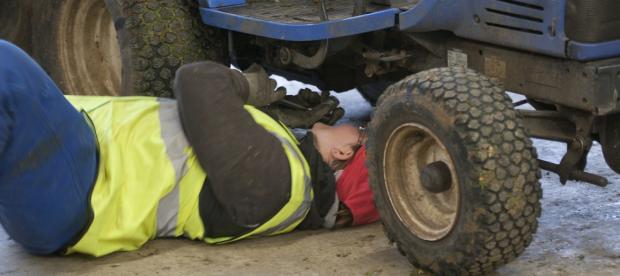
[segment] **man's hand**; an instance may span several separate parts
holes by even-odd
[[[333,228],[334,229],[338,229],[348,227],[352,225],[353,221],[353,216],[350,210],[346,205],[341,202],[340,202],[336,220],[335,224]]]
[[[261,107],[269,105],[283,98],[286,94],[286,91],[283,87],[276,89],[277,84],[275,80],[269,78],[265,70],[258,64],[254,63],[242,73],[247,80],[249,85],[249,92],[247,104],[257,107]]]
[[[294,96],[287,96],[283,99],[267,107],[263,108],[264,111],[276,117],[283,123],[289,127],[294,128],[309,128],[317,122],[322,122],[326,124],[332,125],[344,115],[344,110],[338,106],[339,102],[335,97],[330,96],[328,92],[323,92],[319,94],[308,89],[304,89]]]

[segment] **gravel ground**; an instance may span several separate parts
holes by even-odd
[[[81,256],[57,257],[39,257],[28,255],[0,230],[0,275],[45,275],[56,274],[71,275],[80,274],[109,275],[196,275],[200,274],[217,275],[337,275],[416,275],[421,273],[409,264],[385,238],[379,224],[334,231],[314,231],[298,232],[271,238],[248,240],[225,246],[208,246],[202,243],[182,240],[160,240],[152,242],[139,251],[115,254],[98,259]],[[497,271],[492,275],[620,275],[620,186],[620,177],[608,168],[603,159],[599,145],[595,144],[588,159],[587,171],[605,176],[611,181],[607,189],[572,181],[562,187],[556,175],[544,171],[541,180],[544,192],[542,202],[543,210],[538,231],[532,243],[521,257]],[[370,107],[357,92],[347,92],[338,96],[348,112],[346,121],[363,121],[369,117]],[[563,144],[537,140],[535,144],[542,159],[558,162],[565,149]],[[290,90],[295,90],[303,85],[298,83],[286,83]]]

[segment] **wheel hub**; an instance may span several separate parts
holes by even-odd
[[[444,145],[433,132],[424,126],[416,123],[406,123],[395,129],[389,136],[384,153],[384,178],[389,200],[400,221],[413,233],[421,239],[429,241],[437,241],[447,236],[454,226],[458,215],[459,201],[459,185],[453,161]]]
[[[421,171],[420,177],[420,181],[423,187],[428,191],[432,193],[442,193],[448,191],[451,187],[452,183],[451,178],[451,174],[450,169],[447,164],[441,161],[436,161],[425,166]]]

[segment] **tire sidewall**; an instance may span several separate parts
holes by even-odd
[[[56,23],[62,15],[59,11],[62,7],[64,0],[47,0],[45,1],[40,1],[33,8],[33,15],[32,19],[33,25],[33,40],[37,42],[32,43],[32,56],[50,76],[63,91],[66,91],[64,76],[60,67],[58,51],[59,46],[56,38],[59,32],[59,24]],[[41,26],[45,26],[44,29],[35,29]]]
[[[0,3],[0,39],[6,40],[18,46],[25,51],[29,53],[31,52],[32,35],[31,14],[31,4],[30,0],[2,0]]]
[[[133,91],[134,78],[133,70],[130,69],[133,63],[132,52],[128,43],[131,35],[125,27],[127,16],[123,12],[122,0],[105,0],[106,7],[112,18],[117,35],[119,46],[121,53],[121,61],[123,69],[121,73],[122,84],[121,85],[121,95],[130,95],[134,94]]]
[[[33,39],[32,48],[32,56],[50,76],[64,93],[68,94],[93,95],[98,95],[99,91],[94,90],[82,91],[72,91],[69,82],[70,75],[67,69],[63,67],[60,52],[63,51],[61,32],[63,16],[67,16],[63,11],[68,4],[68,0],[46,0],[44,1],[37,1],[36,5],[32,5],[32,22],[33,28],[32,35]],[[106,8],[109,11],[108,5]]]

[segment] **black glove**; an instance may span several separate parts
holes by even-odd
[[[249,94],[246,103],[256,107],[262,107],[273,103],[283,98],[286,94],[286,90],[282,87],[276,89],[276,80],[270,79],[263,67],[255,63],[254,63],[242,73],[247,80],[249,85]]]
[[[319,94],[308,89],[302,89],[296,96],[287,96],[282,100],[262,109],[265,112],[277,118],[288,127],[295,128],[309,128],[317,122],[321,122],[330,125],[334,124],[345,114],[344,109],[338,107],[339,103],[336,97],[330,96],[328,92],[323,92]]]

